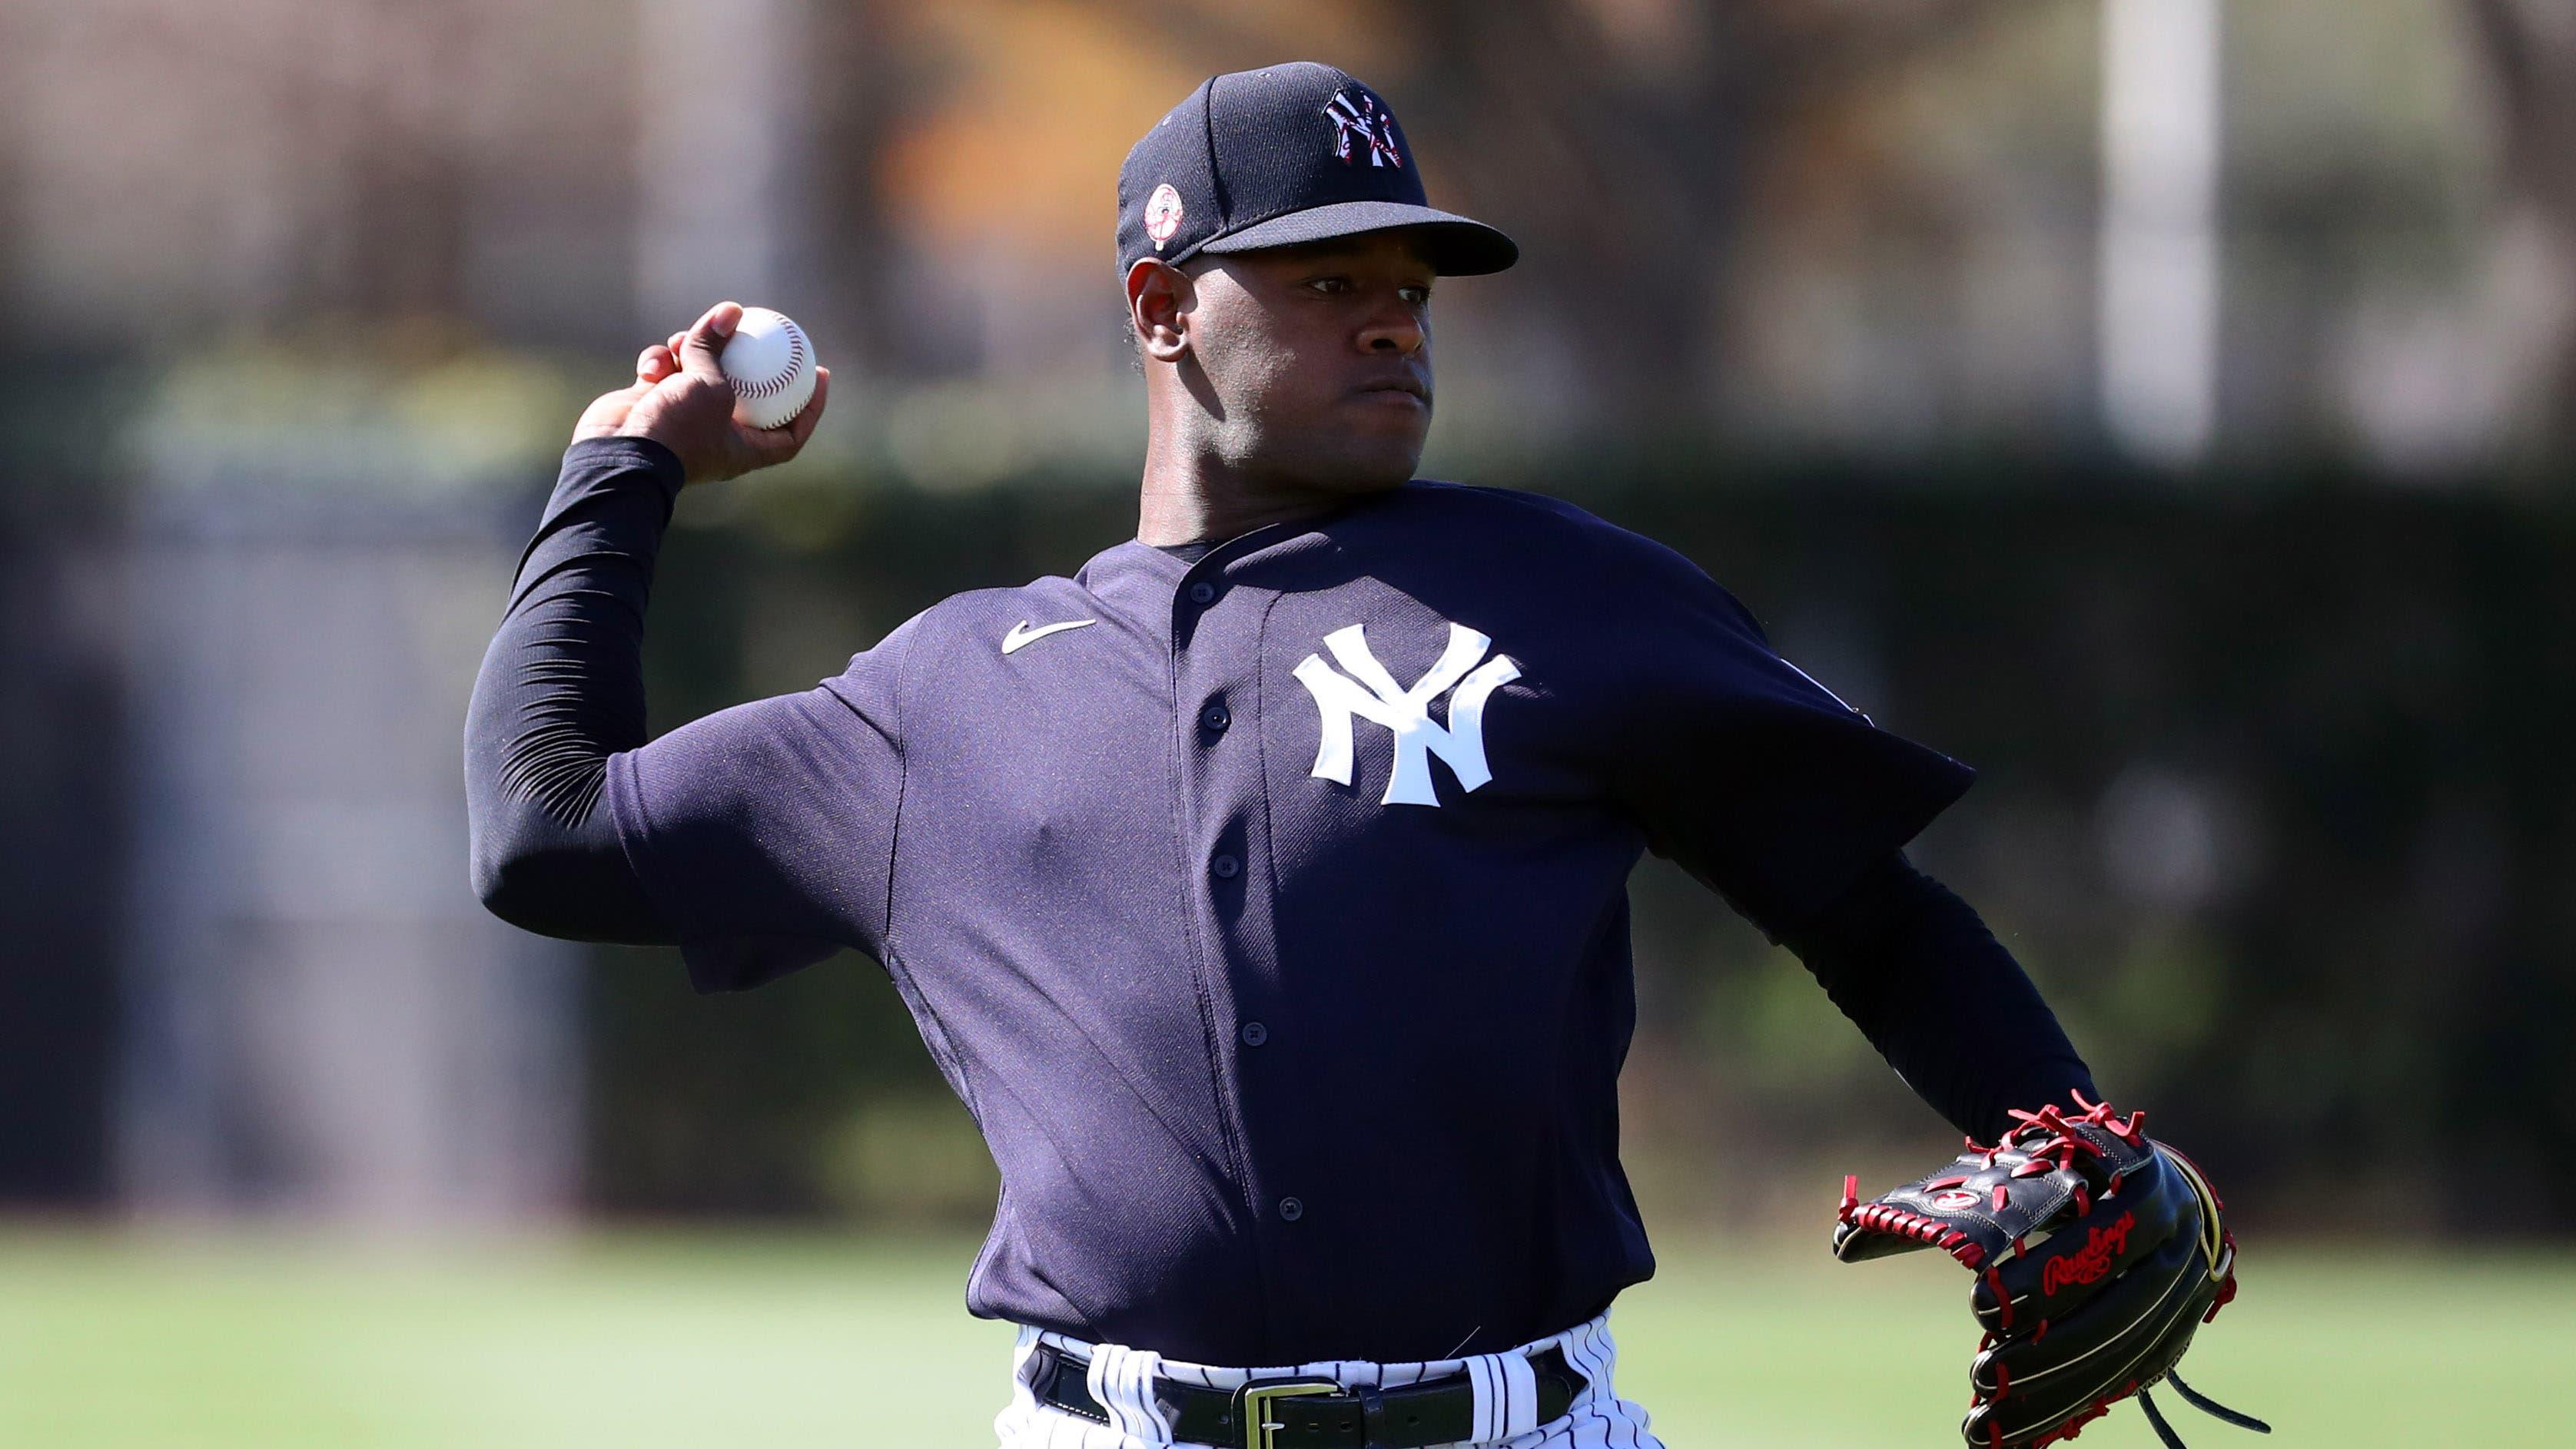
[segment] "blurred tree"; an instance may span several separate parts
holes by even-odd
[[[302,78],[304,99],[339,112],[335,118],[317,114],[306,136],[327,158],[346,193],[320,278],[329,289],[322,301],[331,308],[383,316],[450,317],[467,312],[465,221],[473,176],[473,133],[463,112],[473,68],[467,62],[481,31],[489,28],[473,0],[369,0],[363,25],[378,36],[354,95],[335,80],[330,62],[318,59]]]
[[[1427,34],[1409,85],[1478,196],[1493,197],[1531,244],[1532,276],[1564,335],[1602,339],[1585,350],[1587,407],[1609,433],[1650,438],[1707,417],[1716,396],[1724,347],[1722,305],[1755,179],[1807,146],[1846,98],[1927,47],[1957,37],[1987,5],[1980,0],[1922,0],[1890,6],[1807,0],[1717,5],[1679,0],[1583,0],[1524,8],[1508,26],[1474,0],[1439,0],[1416,11]]]
[[[1489,214],[1524,240],[1511,335],[1559,338],[1580,366],[1555,381],[1575,395],[1553,401],[1602,436],[1651,440],[1704,429],[1718,397],[1733,269],[1757,184],[1815,150],[1842,146],[1851,111],[1929,49],[1974,39],[1994,0],[1918,0],[1867,5],[1836,0],[1539,0],[1502,11],[1481,0],[1426,0],[1396,9],[1337,3],[1304,5],[1096,0],[1074,7],[982,0],[941,9],[937,27],[965,80],[939,87],[934,114],[910,116],[896,183],[928,217],[909,223],[942,235],[1007,234],[1035,255],[1059,250],[1077,219],[1106,241],[1105,178],[1126,143],[1195,76],[1301,57],[1343,65],[1386,90],[1431,169],[1434,202]]]
[[[833,317],[816,322],[836,324],[828,334],[842,370],[856,377],[900,372],[903,348],[894,334],[890,275],[897,256],[884,211],[884,168],[891,130],[913,98],[906,53],[894,43],[882,3],[855,3],[818,7],[810,15],[806,55],[815,76],[812,152],[830,163],[816,166],[810,184],[810,226],[818,245],[813,262],[832,299]]]
[[[30,53],[29,34],[32,28],[18,5],[0,6],[0,296],[5,296],[10,282],[24,267],[19,255],[21,226],[16,214],[25,180],[22,174],[27,147],[24,122],[18,113],[25,93],[17,71]]]
[[[2503,219],[2494,232],[2495,258],[2490,286],[2501,294],[2492,303],[2520,378],[2520,398],[2544,455],[2561,458],[2576,441],[2576,164],[2576,14],[2564,0],[2462,0],[2473,32],[2494,80],[2494,110],[2504,164]]]
[[[1971,37],[1993,0],[1915,0],[1883,5],[1824,0],[1560,0],[1512,7],[1507,24],[1483,0],[1423,0],[1363,31],[1385,55],[1379,83],[1398,99],[1409,132],[1440,161],[1440,194],[1505,219],[1525,245],[1517,297],[1543,314],[1546,329],[1579,342],[1582,369],[1565,382],[1581,394],[1568,402],[1600,435],[1649,442],[1704,428],[1718,397],[1727,349],[1725,303],[1754,186],[1833,137],[1851,107],[1928,49]],[[1285,54],[1310,48],[1305,32],[1256,10],[1254,19],[1218,21],[1237,12],[1202,4],[1187,34],[1213,55]]]

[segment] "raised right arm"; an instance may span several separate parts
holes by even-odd
[[[640,658],[644,614],[654,563],[683,475],[679,456],[650,437],[609,437],[578,440],[567,451],[557,485],[518,569],[507,608],[478,674],[467,718],[464,759],[473,887],[488,909],[513,924],[550,936],[613,942],[670,943],[673,939],[627,858],[605,798],[609,756],[645,742],[645,707]]]
[[[656,754],[670,819],[689,840],[724,857],[745,852],[702,821],[740,815],[735,798],[768,783],[756,767],[764,750],[795,750],[795,736],[815,728],[811,701],[766,701],[699,722],[648,753],[640,656],[645,607],[656,556],[680,489],[686,484],[727,479],[793,458],[809,439],[829,396],[829,369],[820,369],[812,401],[787,427],[753,430],[733,418],[734,395],[717,359],[743,312],[726,301],[638,357],[635,383],[596,399],[583,414],[535,536],[522,556],[507,609],[478,675],[466,722],[465,751],[472,883],[486,906],[511,923],[548,935],[598,941],[683,944],[707,931],[707,911],[652,875],[651,844],[634,820],[619,825],[610,772],[622,763],[631,789]],[[795,916],[773,900],[729,903],[738,914]]]

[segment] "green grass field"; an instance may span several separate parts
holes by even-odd
[[[603,1446],[859,1446],[990,1446],[989,1419],[1002,1400],[1009,1330],[965,1317],[959,1295],[972,1245],[951,1239],[616,1236],[403,1254],[247,1241],[178,1242],[23,1229],[0,1232],[0,1444],[12,1449]],[[2244,1293],[2194,1349],[2195,1385],[2277,1423],[2273,1445],[2530,1446],[2576,1442],[2576,1256],[2488,1253],[2453,1266],[2366,1250],[2255,1248]],[[1776,1247],[1737,1258],[1669,1252],[1663,1276],[1625,1298],[1613,1319],[1622,1347],[1622,1384],[1673,1446],[1954,1445],[1968,1347],[1962,1274],[1932,1258],[1847,1267]],[[2085,1432],[2086,1449],[2155,1444],[2133,1408]],[[2195,1448],[2263,1442],[2177,1409]]]

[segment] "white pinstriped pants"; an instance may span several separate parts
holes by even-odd
[[[1165,1360],[1150,1351],[1094,1344],[1023,1326],[1015,1348],[1012,1402],[994,1421],[1001,1449],[1150,1449],[1175,1443],[1151,1392],[1154,1375],[1231,1391],[1252,1376],[1329,1376],[1349,1386],[1397,1387],[1465,1372],[1476,1390],[1475,1436],[1454,1449],[1662,1449],[1643,1408],[1616,1395],[1613,1383],[1615,1348],[1605,1314],[1579,1326],[1502,1353],[1418,1363],[1327,1361],[1263,1369],[1222,1368]],[[1032,1350],[1042,1341],[1089,1360],[1088,1386],[1114,1421],[1107,1427],[1039,1403],[1030,1387]],[[1536,1385],[1528,1357],[1555,1345],[1589,1383],[1563,1416],[1544,1425],[1536,1422]]]

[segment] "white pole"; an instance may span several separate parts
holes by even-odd
[[[2186,465],[2205,455],[2215,430],[2217,398],[2219,99],[2220,0],[2104,0],[2102,35],[2102,230],[2099,286],[2100,384],[2106,424],[2116,442],[2142,458],[2166,465]]]

